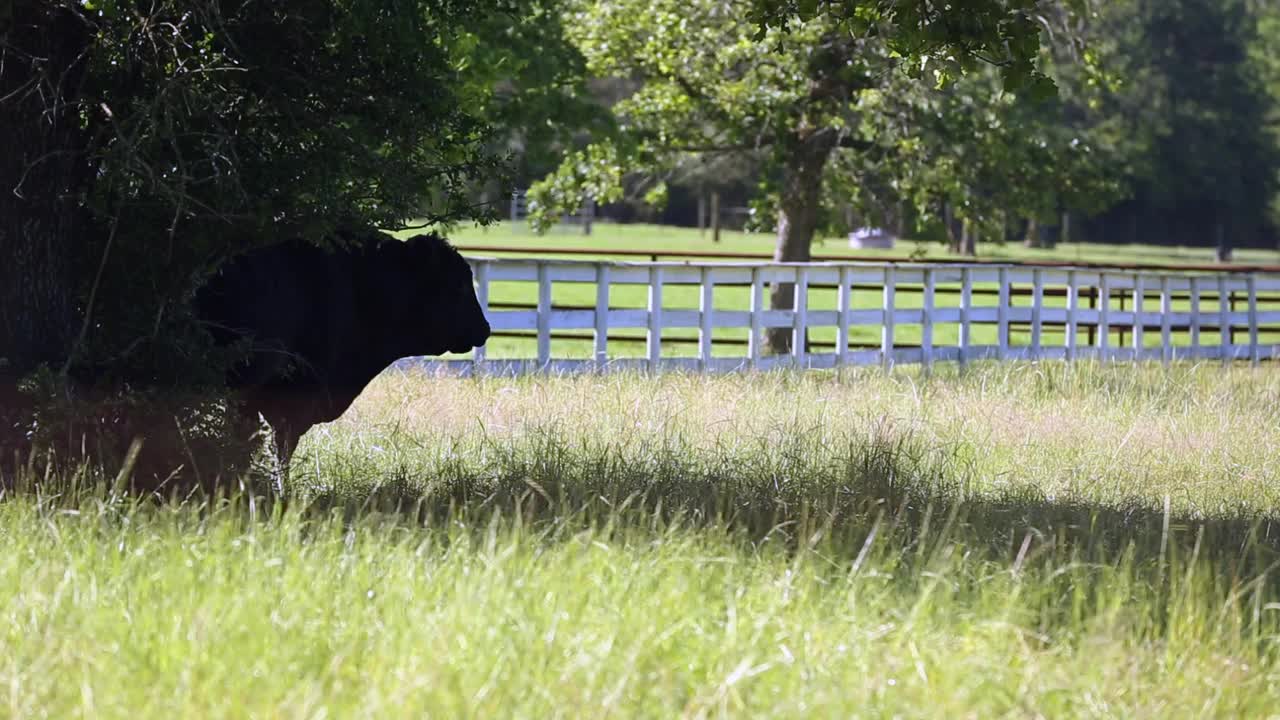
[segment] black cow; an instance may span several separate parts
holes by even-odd
[[[245,413],[256,419],[259,413],[274,429],[280,461],[286,464],[300,436],[314,425],[339,417],[373,378],[397,358],[468,351],[485,343],[491,331],[473,289],[471,268],[456,250],[437,235],[420,235],[403,242],[375,232],[339,250],[327,251],[297,240],[245,254],[226,264],[196,295],[195,312],[221,346],[247,341],[250,350],[245,361],[234,368],[228,380]]]

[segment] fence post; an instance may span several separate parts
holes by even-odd
[[[849,266],[842,266],[839,271],[839,283],[837,303],[837,329],[836,352],[838,365],[846,365],[849,361],[849,335],[851,291],[851,275]]]
[[[1117,341],[1116,345],[1117,349],[1122,349],[1125,345],[1126,341],[1125,336],[1125,331],[1123,325],[1119,325],[1116,329],[1117,333]],[[1119,310],[1122,314],[1126,309],[1126,297],[1124,293],[1120,293],[1118,298]]]
[[[922,363],[926,372],[932,369],[933,362],[933,322],[935,295],[935,280],[934,271],[926,268],[923,272],[923,290],[922,305],[921,338]]]
[[[540,260],[537,264],[538,297],[537,316],[537,361],[540,369],[544,369],[549,365],[550,357],[550,325],[552,289],[547,262]]]
[[[1135,273],[1133,277],[1134,285],[1132,293],[1133,300],[1132,345],[1135,362],[1141,361],[1144,347],[1144,326],[1142,318],[1145,292],[1144,279],[1142,275]]]
[[[1099,286],[1090,286],[1088,293],[1088,305],[1090,310],[1097,310],[1100,290]],[[1086,344],[1090,347],[1095,346],[1097,341],[1096,337],[1098,328],[1098,324],[1095,322],[1088,326],[1087,331]]]
[[[752,368],[758,368],[760,360],[762,340],[763,282],[761,268],[755,266],[752,270],[752,279],[750,305],[750,321],[751,327],[749,341],[749,363]]]
[[[1099,310],[1097,343],[1100,361],[1104,363],[1109,361],[1110,351],[1109,347],[1110,343],[1109,337],[1110,331],[1109,316],[1110,294],[1110,277],[1105,273],[1100,273],[1098,293],[1099,297],[1098,306]]]
[[[1230,308],[1226,287],[1226,275],[1220,273],[1217,278],[1219,313],[1219,333],[1220,357],[1224,367],[1230,365],[1234,352],[1232,346],[1232,335],[1229,316]]]
[[[705,371],[710,368],[712,353],[714,282],[711,276],[711,268],[701,267],[700,289],[699,369]]]
[[[1237,309],[1237,299],[1235,289],[1228,292],[1230,312],[1234,314]],[[1229,341],[1233,348],[1232,355],[1234,360],[1235,354],[1235,345],[1236,323],[1232,321],[1229,332]]]
[[[597,368],[603,371],[608,361],[607,351],[609,316],[610,288],[610,266],[602,262],[596,265],[596,297],[594,341],[594,356]]]
[[[971,324],[972,292],[973,288],[971,267],[964,267],[961,272],[960,324],[959,329],[958,350],[959,362],[962,367],[967,363],[971,341]]]
[[[792,356],[793,362],[797,367],[807,367],[807,354],[806,343],[807,338],[808,286],[808,280],[809,272],[807,267],[797,266],[795,270],[796,280],[794,284]]]
[[[489,262],[484,260],[475,261],[476,294],[478,303],[486,317],[489,315]],[[486,348],[484,344],[474,348],[472,358],[474,367],[484,363],[486,353]]]
[[[1202,322],[1200,311],[1201,289],[1199,276],[1191,276],[1190,281],[1190,353],[1193,361],[1199,359],[1200,349]]]
[[[1257,367],[1260,361],[1259,333],[1256,282],[1256,276],[1253,272],[1247,276],[1248,309],[1250,360],[1252,366]]]
[[[894,339],[896,276],[895,269],[892,265],[884,268],[882,306],[883,315],[882,322],[881,357],[882,367],[887,371],[891,370],[894,363]]]
[[[1173,359],[1173,354],[1171,317],[1172,309],[1171,281],[1169,275],[1161,275],[1160,279],[1161,305],[1161,340],[1162,348],[1161,355],[1163,364],[1167,367]]]
[[[1039,359],[1041,354],[1042,336],[1043,281],[1043,271],[1037,268],[1033,270],[1032,316],[1031,321],[1031,359]]]
[[[1079,300],[1076,271],[1070,269],[1067,274],[1066,298],[1067,305],[1064,341],[1066,361],[1071,362],[1076,359],[1077,331]]]
[[[663,286],[663,268],[654,266],[649,268],[648,316],[649,320],[646,339],[646,348],[650,371],[658,371],[661,357],[662,304]]]
[[[1009,350],[1009,324],[1010,280],[1008,268],[1002,267],[998,273],[998,283],[999,281],[997,316],[998,346],[997,357],[1002,360],[1006,358]]]

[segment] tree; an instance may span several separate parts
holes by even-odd
[[[508,0],[502,12],[478,13],[465,24],[459,43],[466,55],[458,62],[469,92],[461,99],[474,113],[484,118],[492,135],[492,150],[510,162],[503,169],[519,180],[543,176],[559,163],[560,156],[581,134],[611,132],[611,117],[587,82],[584,58],[566,37],[560,0]],[[498,184],[507,180],[505,173],[494,177]]]
[[[0,137],[6,137],[7,150],[0,155],[0,175],[4,180],[0,201],[0,277],[0,371],[22,372],[40,363],[61,360],[73,334],[74,303],[69,289],[75,244],[60,239],[82,235],[87,219],[76,195],[89,174],[80,159],[65,149],[83,146],[85,130],[80,124],[77,101],[87,68],[82,52],[90,33],[75,13],[36,2],[0,5],[0,30],[3,34],[3,58],[0,73]]]
[[[1257,74],[1266,94],[1267,113],[1266,118],[1267,134],[1273,146],[1280,147],[1280,58],[1273,50],[1280,45],[1280,4],[1265,2],[1254,5],[1258,17],[1257,34],[1250,48],[1250,64]],[[1272,173],[1268,218],[1273,228],[1280,227],[1280,169]]]
[[[664,0],[654,3],[631,0],[584,1],[573,4],[569,35],[587,58],[588,69],[597,76],[638,78],[639,90],[613,107],[620,131],[570,155],[558,171],[533,188],[534,220],[550,218],[576,205],[585,193],[605,202],[617,196],[627,171],[638,169],[659,174],[686,163],[689,154],[753,153],[766,158],[777,211],[776,261],[807,261],[821,214],[821,194],[831,158],[838,150],[882,161],[894,154],[897,141],[910,142],[909,132],[879,133],[885,126],[900,122],[898,93],[928,88],[975,64],[989,50],[991,62],[999,64],[1007,86],[1028,88],[1032,94],[1052,92],[1052,84],[1034,68],[1038,38],[1033,20],[1017,12],[1029,3],[988,1],[961,3],[955,9],[935,12],[915,3],[754,3],[743,0]],[[794,287],[780,282],[770,292],[773,308],[792,308]],[[788,352],[791,334],[775,330],[769,334],[772,350]],[[976,23],[963,10],[981,11]]]
[[[909,176],[900,182],[917,194],[916,205],[924,207],[929,197],[937,197],[965,229],[968,254],[975,252],[974,235],[1000,236],[1010,220],[1025,218],[1036,224],[1058,225],[1065,211],[1096,213],[1125,195],[1122,181],[1123,149],[1112,142],[1114,117],[1094,113],[1088,108],[1109,93],[1104,72],[1095,61],[1069,60],[1045,63],[1056,82],[1058,93],[1044,98],[1029,98],[1005,91],[992,73],[975,72],[917,102],[918,154],[913,162],[900,164]],[[951,238],[954,245],[960,245],[958,236]]]
[[[1277,97],[1267,89],[1268,56],[1275,54],[1266,37],[1269,4],[1235,0],[1175,0],[1159,3],[1132,0],[1099,6],[1098,33],[1102,41],[1114,47],[1112,72],[1123,82],[1120,91],[1103,99],[1102,109],[1124,119],[1123,131],[1134,150],[1125,178],[1134,190],[1131,199],[1102,213],[1097,221],[1102,236],[1128,242],[1140,241],[1197,245],[1216,244],[1225,258],[1233,244],[1258,244],[1274,231],[1268,208],[1276,193],[1277,140],[1272,131]]]
[[[502,175],[509,148],[494,123],[536,145],[547,113],[574,83],[573,53],[559,40],[559,12],[540,0],[433,1],[419,0],[306,0],[284,3],[213,0],[3,0],[0,4],[0,134],[7,142],[0,159],[0,385],[11,402],[15,383],[40,368],[85,382],[157,387],[219,381],[222,374],[184,308],[193,290],[214,266],[238,252],[294,237],[333,243],[348,229],[404,227],[409,217],[435,227],[490,215],[473,198],[477,184]],[[520,56],[532,47],[555,59],[546,65]]]

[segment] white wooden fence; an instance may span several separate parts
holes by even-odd
[[[458,370],[503,373],[628,368],[685,368],[708,372],[787,366],[810,368],[970,361],[984,359],[1097,359],[1104,361],[1214,359],[1259,361],[1280,358],[1280,273],[1187,273],[991,265],[848,263],[645,263],[472,257],[478,295],[495,334],[490,343],[519,335],[530,357],[504,359],[481,347],[468,358],[431,362]],[[765,353],[764,332],[772,327],[789,329],[794,352],[775,356]],[[768,291],[772,283],[794,283],[794,310],[769,310]],[[580,288],[575,297],[594,297],[594,304],[553,304],[553,289],[571,284]],[[721,328],[739,328],[739,353],[725,357],[726,338],[712,336]],[[641,357],[617,358],[620,343],[645,343]],[[578,357],[556,356],[556,343],[577,342]],[[689,306],[674,305],[669,297],[680,292]],[[683,344],[686,357],[671,357],[671,349]],[[580,348],[589,340],[591,352],[586,358]],[[628,293],[631,306],[615,297]]]

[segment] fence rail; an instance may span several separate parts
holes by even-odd
[[[764,253],[718,249],[696,250],[674,250],[608,247],[578,247],[482,244],[468,244],[457,245],[463,253],[500,253],[504,256],[569,257],[645,260],[656,262],[665,260],[714,262],[735,261],[770,262],[772,256]],[[974,258],[944,259],[927,260],[930,266],[961,267],[968,266],[995,267],[999,266],[1056,269],[1087,269],[1109,271],[1151,270],[1175,272],[1240,273],[1249,272],[1280,273],[1280,264],[1264,264],[1189,262],[1165,263],[1111,263],[1095,261],[1042,259],[1014,261]],[[925,262],[914,257],[881,255],[860,257],[833,253],[812,253],[812,261],[920,265]]]
[[[1248,360],[1253,363],[1280,358],[1280,272],[1198,272],[976,264],[898,263],[625,262],[471,257],[479,298],[497,338],[525,338],[531,357],[500,358],[479,347],[470,358],[434,362],[456,369],[501,373],[623,368],[686,368],[709,372],[775,367],[830,368],[846,365],[932,364],[990,359],[1098,359],[1104,361]],[[791,334],[791,353],[766,354],[764,334],[777,327]],[[769,290],[776,285],[792,300],[792,309],[769,309]],[[586,358],[553,353],[556,344],[591,344]],[[642,357],[618,358],[618,346],[634,347],[643,342]],[[559,289],[562,302],[552,302]]]

